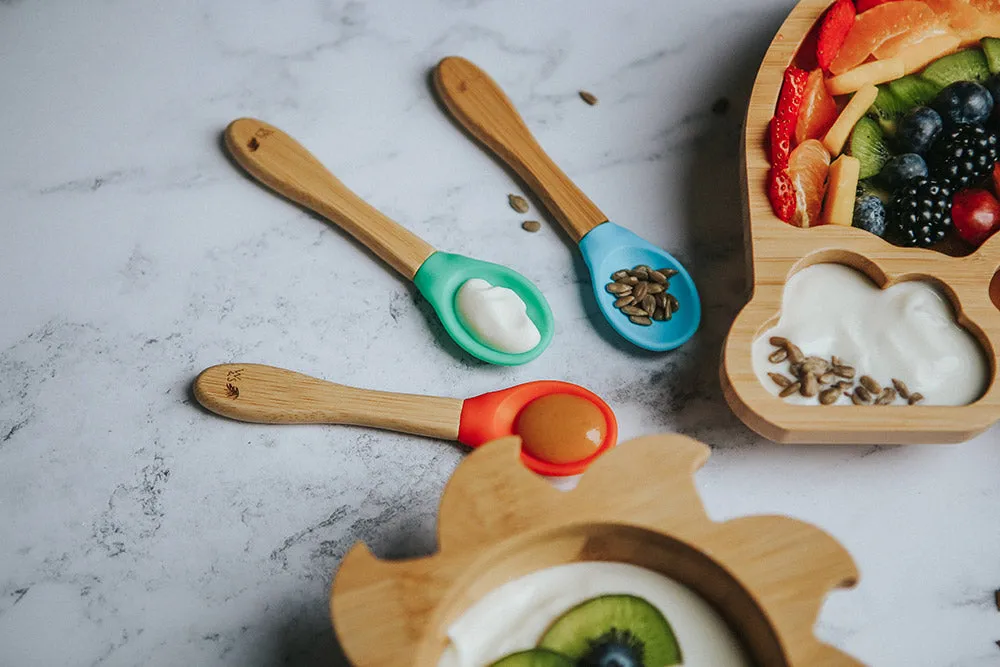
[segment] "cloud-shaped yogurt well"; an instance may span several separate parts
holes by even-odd
[[[870,376],[883,386],[890,386],[894,378],[903,381],[912,393],[920,392],[924,398],[920,405],[965,405],[978,399],[985,391],[989,374],[989,364],[979,344],[969,332],[958,325],[951,304],[933,285],[920,281],[909,281],[881,290],[861,272],[839,264],[817,264],[797,272],[785,285],[779,323],[754,341],[752,354],[754,369],[762,384],[776,396],[782,389],[767,374],[775,371],[791,378],[788,362],[773,364],[767,358],[775,349],[768,341],[773,336],[784,337],[801,348],[805,355],[830,359],[834,356],[856,369],[855,383],[862,375]],[[784,399],[791,404],[817,405],[817,397],[808,398],[796,393]],[[844,394],[835,403],[850,405],[852,400]],[[900,397],[895,404],[907,403]]]

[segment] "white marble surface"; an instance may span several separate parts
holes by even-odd
[[[618,412],[623,437],[675,429],[714,445],[714,455],[697,480],[713,517],[777,511],[814,522],[841,539],[863,572],[859,588],[830,596],[817,627],[819,635],[873,665],[1000,665],[1000,616],[991,598],[1000,581],[1000,431],[957,447],[777,447],[761,441],[735,420],[722,400],[717,378],[718,346],[741,301],[745,276],[739,211],[737,136],[753,72],[791,0],[716,0],[505,2],[499,0],[130,2],[117,0],[88,3],[0,1],[0,121],[5,130],[0,168],[0,274],[4,287],[0,334],[0,665],[343,665],[328,625],[327,589],[342,553],[361,538],[383,557],[432,552],[437,498],[461,453],[449,444],[345,427],[263,428],[219,419],[193,406],[188,386],[199,369],[237,359],[275,364],[360,386],[467,396],[536,378],[581,382],[607,398]],[[505,87],[549,151],[612,218],[678,253],[700,281],[706,317],[700,336],[676,354],[649,355],[622,348],[594,318],[568,238],[548,224],[536,236],[525,233],[504,200],[519,184],[445,119],[428,88],[428,68],[447,54],[462,54],[483,66]],[[538,281],[559,320],[554,344],[538,361],[515,369],[485,367],[449,345],[412,288],[347,237],[247,180],[225,158],[218,139],[226,122],[244,114],[268,120],[299,138],[359,193],[438,247],[509,264]],[[601,98],[594,108],[576,98],[581,87]],[[709,112],[722,95],[733,101],[726,115]]]

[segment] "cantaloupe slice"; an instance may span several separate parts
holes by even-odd
[[[823,139],[823,144],[833,157],[840,154],[854,126],[868,110],[878,95],[878,88],[871,83],[856,92],[844,108]]]
[[[840,75],[828,79],[827,84],[828,91],[833,95],[840,95],[854,92],[868,85],[878,84],[899,78],[904,75],[904,61],[900,58],[892,58],[884,60],[874,61],[866,63]]]
[[[848,226],[852,226],[854,206],[860,171],[860,161],[852,156],[842,155],[830,166],[827,192],[821,219],[823,224],[834,224]]]
[[[928,38],[901,51],[897,57],[903,62],[904,74],[910,74],[921,70],[934,61],[957,50],[961,44],[961,40],[957,35],[949,33]]]

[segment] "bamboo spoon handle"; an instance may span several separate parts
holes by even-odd
[[[333,383],[288,370],[260,364],[222,364],[205,369],[194,381],[194,394],[199,403],[216,414],[242,421],[273,424],[344,424],[364,426],[449,440],[457,440],[463,403],[460,399],[433,397],[368,390]]]
[[[381,213],[350,190],[322,165],[308,150],[282,131],[262,121],[243,117],[230,123],[225,132],[225,145],[237,163],[256,179],[289,199],[325,217],[346,231],[411,281],[423,263],[435,250],[432,246]]]
[[[444,59],[437,65],[434,75],[435,87],[446,108],[460,124],[514,170],[543,201],[546,207],[577,243],[591,230],[608,219],[550,158],[537,142],[512,103],[499,86],[484,72],[472,63],[462,58],[452,56]]]

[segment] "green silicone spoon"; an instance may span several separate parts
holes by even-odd
[[[544,297],[534,284],[518,273],[504,266],[439,251],[374,208],[351,191],[302,146],[282,131],[259,120],[244,118],[233,121],[225,130],[225,144],[235,161],[257,180],[289,199],[323,216],[349,233],[414,284],[433,307],[447,332],[460,347],[481,360],[498,365],[523,364],[537,357],[550,343],[554,328],[551,311]],[[493,285],[513,290],[526,304],[528,316],[540,332],[541,339],[534,348],[522,353],[508,353],[486,345],[466,327],[456,306],[455,294],[467,280],[480,277]]]

